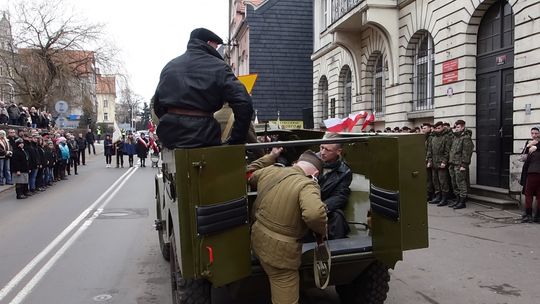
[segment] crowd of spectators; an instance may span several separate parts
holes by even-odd
[[[48,112],[39,110],[34,107],[27,108],[21,104],[17,104],[13,102],[6,105],[4,101],[0,101],[0,125],[11,125],[45,129],[49,128],[50,124],[53,122],[52,115]]]
[[[81,164],[85,165],[84,151],[87,145],[85,138],[79,133],[77,139],[74,134],[60,130],[50,130],[35,128],[22,128],[17,131],[13,129],[8,129],[7,136],[5,130],[0,130],[0,161],[1,173],[0,184],[15,184],[16,194],[16,199],[24,199],[45,190],[56,182],[68,179],[66,175],[78,174],[77,166]]]

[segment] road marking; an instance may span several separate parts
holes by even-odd
[[[19,304],[31,293],[34,288],[61,257],[82,234],[104,210],[104,208],[120,190],[127,181],[135,172],[138,168],[134,168],[128,176],[126,176],[110,196],[108,196],[104,203],[99,206],[92,216],[83,223],[80,227],[64,244],[25,286],[21,290],[13,299],[9,304]]]
[[[89,207],[85,210],[67,227],[41,252],[36,256],[11,280],[0,291],[0,301],[2,301],[11,290],[17,286],[36,266],[40,262],[61,242],[66,238],[69,233],[79,225],[82,220],[87,217],[90,212],[117,186],[122,180],[126,176],[132,171],[134,172],[137,168],[131,168],[119,178]]]

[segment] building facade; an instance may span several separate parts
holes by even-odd
[[[258,74],[258,78],[252,93],[253,102],[259,121],[270,121],[277,120],[279,115],[281,121],[302,121],[304,108],[312,114],[312,63],[310,59],[313,49],[313,9],[311,1],[277,0],[258,0],[254,1],[230,0],[230,38],[231,44],[226,50],[225,56],[237,75]]]
[[[112,75],[111,76],[101,75],[98,74],[96,77],[96,105],[97,123],[104,123],[112,125],[114,123],[116,115],[116,77]]]
[[[6,61],[14,55],[13,40],[11,29],[11,25],[6,12],[2,12],[2,16],[0,20],[0,58],[6,58]],[[0,60],[0,101],[4,102],[6,105],[10,103],[15,101],[15,92],[13,84],[11,79],[9,76],[10,71],[8,65],[2,60]]]
[[[480,185],[513,190],[516,172],[511,172],[513,155],[520,153],[532,127],[540,123],[540,107],[534,101],[540,92],[540,0],[466,0],[444,1],[422,0],[314,0],[313,106],[316,125],[329,116],[341,117],[351,112],[367,110],[376,112],[375,130],[381,130],[386,127],[418,126],[424,122],[446,121],[452,124],[458,119],[465,120],[468,128],[472,130],[475,147],[471,169],[471,182]]]

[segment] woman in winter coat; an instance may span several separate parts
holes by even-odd
[[[149,149],[147,140],[145,137],[144,133],[142,133],[137,141],[136,149],[138,158],[140,159],[140,167],[145,167],[145,161],[147,157]]]
[[[133,157],[136,153],[136,143],[133,134],[128,134],[128,137],[123,146],[123,153],[128,156],[128,160],[130,168],[131,167],[133,167]]]
[[[113,152],[113,143],[111,138],[110,135],[107,134],[105,139],[104,142],[104,153],[106,160],[106,167],[109,168],[111,167],[112,158]]]
[[[15,140],[16,147],[14,147],[13,156],[11,160],[11,169],[13,181],[15,183],[16,195],[16,199],[23,199],[27,198],[28,189],[29,173],[29,157],[28,153],[24,149],[24,141],[21,137]]]
[[[118,168],[121,166],[123,169],[124,165],[124,157],[123,159],[124,152],[124,148],[125,140],[123,135],[122,138],[117,141],[114,143],[114,147],[116,155],[116,168]]]
[[[59,165],[58,168],[59,176],[61,180],[66,180],[66,169],[70,157],[70,153],[69,148],[67,145],[66,139],[65,137],[61,137],[59,138],[58,139],[58,161]]]

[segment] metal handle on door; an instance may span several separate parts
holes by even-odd
[[[500,138],[503,138],[503,128],[502,126],[499,130]]]

